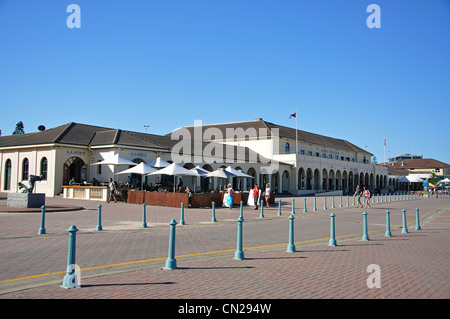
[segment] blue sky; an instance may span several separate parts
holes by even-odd
[[[295,120],[288,115],[297,110],[299,129],[347,140],[373,153],[381,163],[384,157],[383,140],[387,138],[386,157],[407,153],[419,154],[450,163],[448,128],[450,117],[450,0],[382,0],[314,0],[153,0],[149,1],[61,0],[0,0],[0,127],[3,136],[11,134],[17,122],[23,121],[27,133],[36,131],[41,124],[48,128],[74,122],[145,132],[145,124],[149,133],[166,134],[176,128],[194,124],[194,120],[202,120],[204,124],[252,120],[259,117],[277,124],[295,127]],[[367,6],[372,3],[379,4],[381,11],[381,29],[371,29],[366,26]],[[74,3],[81,7],[81,29],[71,29],[66,26],[67,6]]]

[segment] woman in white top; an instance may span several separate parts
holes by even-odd
[[[117,200],[115,196],[116,187],[114,182],[111,177],[110,179],[109,177],[109,187],[110,191],[109,196],[107,202],[109,203],[112,197],[113,199],[114,197],[114,202],[117,203]]]
[[[270,196],[270,190],[269,183],[267,183],[266,186],[265,193],[266,207],[269,208],[269,203],[268,203]]]

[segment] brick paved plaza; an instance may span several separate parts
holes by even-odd
[[[264,210],[264,219],[260,215],[261,211],[244,206],[243,238],[244,260],[235,260],[238,208],[216,208],[217,223],[211,222],[211,209],[185,209],[185,225],[177,225],[175,254],[178,268],[173,270],[163,269],[168,255],[170,220],[180,221],[180,208],[147,207],[147,228],[142,228],[142,206],[122,203],[102,203],[102,231],[96,231],[99,202],[47,198],[47,206],[69,205],[82,206],[82,210],[46,213],[45,226],[47,234],[38,234],[41,213],[2,212],[0,240],[0,299],[85,299],[136,298],[159,299],[304,299],[446,299],[450,297],[449,247],[450,241],[450,198],[375,202],[368,210],[368,229],[369,241],[362,241],[363,223],[361,208],[340,206],[337,198],[334,210],[328,197],[328,209],[324,211],[322,198],[317,198],[317,211],[313,211],[313,197],[307,197],[307,213],[303,212],[303,198],[295,197],[294,242],[297,250],[292,253],[286,252],[289,236],[289,217],[291,210],[292,197],[282,197],[281,217],[276,206]],[[81,269],[81,288],[69,289],[60,288],[67,263],[68,229],[73,224],[79,229],[76,239],[76,263]],[[368,279],[373,273],[367,269],[372,264],[379,265],[379,288],[368,288]],[[335,228],[337,247],[329,246],[331,212],[336,215]],[[385,237],[386,210],[390,211],[391,237]],[[402,209],[406,209],[408,233],[402,233]],[[415,230],[415,208],[420,210],[421,230]],[[0,205],[6,205],[5,193],[0,198]]]

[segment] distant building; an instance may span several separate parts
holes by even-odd
[[[438,176],[450,176],[450,165],[446,163],[430,158],[418,158],[416,159],[408,159],[400,160],[396,162],[388,163],[387,165],[398,170],[402,170],[409,173],[418,174],[430,174],[434,173]]]
[[[402,160],[415,159],[422,159],[423,157],[423,155],[417,155],[407,154],[403,154],[398,156],[390,158],[389,157],[389,162],[397,162]]]

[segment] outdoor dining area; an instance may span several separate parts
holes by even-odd
[[[132,204],[142,204],[158,206],[179,207],[183,202],[185,208],[192,208],[211,207],[214,201],[216,207],[229,207],[229,201],[228,200],[229,192],[227,191],[229,178],[237,178],[242,184],[242,179],[249,180],[249,185],[253,185],[252,181],[253,177],[231,167],[221,168],[211,172],[199,166],[189,169],[183,167],[175,163],[170,163],[158,156],[155,160],[147,164],[143,162],[137,163],[128,160],[117,154],[110,160],[105,160],[90,165],[133,166],[117,173],[113,175],[129,174],[129,176],[140,176],[140,186],[136,182],[130,183],[123,183],[117,184],[115,194],[117,199]],[[254,205],[252,192],[233,189],[233,205],[240,205],[241,200],[245,205]],[[202,180],[211,178],[216,178],[220,185],[210,189],[201,188]],[[182,177],[193,177],[195,184],[191,188],[183,185]],[[144,182],[145,176],[159,176],[157,183],[148,185]],[[269,202],[274,203],[274,193],[272,193]]]

